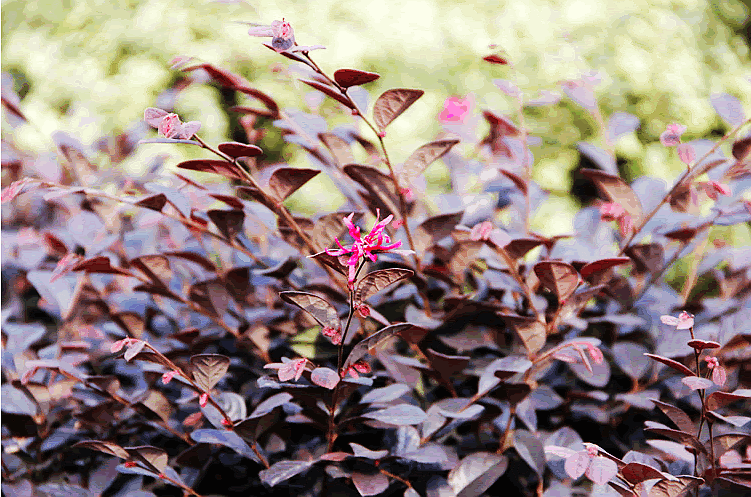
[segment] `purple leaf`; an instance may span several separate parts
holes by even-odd
[[[376,411],[363,414],[364,417],[378,421],[387,424],[399,426],[404,425],[414,425],[422,423],[426,419],[426,414],[419,407],[407,404],[400,404],[395,406],[390,407]]]
[[[615,462],[607,458],[600,456],[598,456],[592,459],[586,472],[586,476],[591,480],[600,485],[604,485],[617,474],[618,468]]]
[[[734,127],[739,125],[745,121],[746,119],[744,110],[739,100],[735,97],[725,93],[720,93],[711,95],[710,100],[714,108],[721,118]]]
[[[710,379],[693,376],[687,376],[681,379],[681,382],[693,390],[703,390],[709,388],[714,384]]]
[[[624,112],[615,112],[610,117],[607,125],[608,133],[608,137],[611,143],[613,143],[621,136],[636,130],[639,126],[639,119],[632,114]]]
[[[466,497],[476,497],[482,494],[489,488],[501,477],[508,467],[508,461],[505,456],[488,452],[474,452],[466,457],[449,472],[448,479],[449,484],[457,496]]]
[[[389,481],[388,477],[381,473],[377,473],[367,474],[355,471],[352,474],[352,480],[356,488],[362,497],[377,495],[385,491],[389,485]]]
[[[593,162],[605,172],[615,175],[619,174],[615,159],[607,152],[601,148],[584,141],[581,141],[576,144],[579,151]]]
[[[259,472],[259,477],[263,483],[273,487],[273,486],[309,469],[312,465],[314,461],[296,461],[284,460],[276,463],[269,468]]]

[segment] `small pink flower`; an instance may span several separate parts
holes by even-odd
[[[205,392],[201,394],[199,398],[199,405],[202,407],[206,407],[207,403],[208,403],[209,395],[207,392]]]
[[[344,218],[343,222],[347,226],[350,235],[354,240],[353,244],[348,247],[344,247],[336,237],[335,241],[340,249],[326,249],[326,254],[338,257],[343,255],[350,254],[350,257],[347,263],[349,267],[348,276],[348,281],[350,288],[354,288],[354,284],[357,268],[362,260],[366,257],[375,262],[377,253],[393,251],[402,245],[400,240],[392,243],[388,234],[384,233],[385,227],[393,220],[393,215],[389,215],[385,220],[378,221],[381,212],[377,209],[377,222],[368,234],[363,237],[360,234],[360,228],[355,226],[352,222],[354,213]],[[395,251],[402,254],[411,253],[411,251]]]
[[[163,374],[161,379],[163,383],[163,384],[167,384],[172,380],[175,375],[179,374],[179,371],[175,370],[173,370]]]
[[[231,421],[225,418],[222,418],[221,423],[221,424],[226,427],[230,427],[234,424]]]
[[[323,328],[322,333],[324,336],[329,337],[334,345],[338,345],[342,342],[342,337],[341,330],[326,326]]]
[[[370,364],[361,359],[356,362],[351,366],[343,373],[342,378],[346,377],[348,373],[350,375],[355,379],[358,379],[360,374],[367,374],[371,372]]]
[[[687,127],[676,123],[674,123],[667,126],[665,131],[660,135],[660,140],[663,145],[667,147],[671,147],[676,146],[680,143],[681,135],[686,131]]]
[[[472,99],[469,97],[463,99],[453,96],[447,98],[444,103],[444,106],[438,118],[441,123],[446,124],[452,124],[463,123],[466,119],[472,106]]]
[[[474,225],[471,231],[470,239],[474,241],[487,240],[489,239],[490,232],[492,231],[493,227],[492,223],[488,221],[482,221],[484,222]]]
[[[605,221],[616,221],[618,225],[621,236],[626,237],[632,232],[634,227],[632,218],[619,203],[609,202],[600,205],[600,211],[601,219]]]
[[[600,204],[600,211],[601,219],[607,221],[613,221],[617,220],[621,217],[627,213],[620,204],[612,202]]]
[[[358,308],[359,313],[362,317],[366,318],[371,315],[370,314],[371,312],[369,307],[365,304],[361,304]]]
[[[694,325],[694,316],[686,311],[682,311],[678,318],[668,315],[664,315],[660,317],[662,323],[666,324],[670,326],[676,326],[676,330],[691,329]]]
[[[248,33],[250,36],[261,37],[271,37],[272,41],[271,45],[277,52],[281,52],[290,48],[295,44],[294,31],[290,24],[283,17],[282,21],[274,20],[271,25],[261,25],[252,27]]]
[[[193,121],[186,123],[181,122],[179,116],[173,113],[169,113],[161,109],[155,108],[147,108],[144,112],[144,120],[151,126],[158,129],[159,134],[167,138],[185,139],[188,140],[192,138],[194,134],[200,130],[201,124],[197,121]]]
[[[724,367],[720,366],[719,362],[717,358],[713,356],[709,356],[704,359],[707,364],[707,366],[712,372],[712,382],[719,386],[724,386],[727,380],[727,372]]]

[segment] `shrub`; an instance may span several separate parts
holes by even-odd
[[[363,86],[379,78],[377,73],[345,68],[328,75],[312,58],[316,46],[300,46],[285,20],[249,31],[272,39],[265,45],[307,72],[302,82],[329,97],[350,115],[351,123],[329,130],[322,117],[288,111],[241,77],[213,65],[174,61],[190,85],[206,79],[249,100],[232,110],[240,113],[245,139],[212,145],[200,137],[201,122],[184,122],[170,109],[146,108],[143,120],[160,135],[146,140],[144,127],[98,142],[95,155],[69,135],[54,135],[65,166],[7,143],[3,165],[11,182],[1,197],[14,208],[4,211],[3,426],[5,491],[10,495],[98,495],[211,494],[494,495],[511,486],[521,494],[569,495],[584,493],[663,496],[743,491],[751,485],[748,374],[751,249],[725,243],[722,228],[751,222],[751,203],[742,196],[750,183],[748,120],[735,97],[716,94],[711,103],[732,129],[719,141],[682,141],[683,125],[670,124],[659,139],[686,167],[672,186],[646,176],[629,184],[620,176],[613,148],[616,140],[639,127],[638,119],[624,112],[603,117],[594,94],[596,73],[562,83],[562,92],[586,110],[599,125],[604,147],[582,142],[580,149],[598,168],[580,170],[581,183],[599,192],[576,216],[572,235],[551,237],[530,231],[530,219],[547,194],[531,178],[535,138],[523,120],[527,108],[555,105],[562,95],[549,91],[529,100],[513,81],[494,81],[519,110],[515,117],[475,108],[473,97],[450,97],[438,115],[445,131],[400,162],[388,154],[389,124],[407,118],[422,89],[388,89],[370,105]],[[116,165],[135,151],[136,143],[200,147],[207,157],[180,162],[167,178],[158,157],[143,177],[128,178]],[[310,217],[291,211],[289,197],[324,173],[346,201],[341,210]],[[259,141],[272,126],[308,153],[314,168],[294,168],[266,161]],[[451,191],[432,195],[423,171],[440,158],[450,171]],[[664,278],[678,260],[686,264],[685,276],[675,289]],[[12,94],[2,100],[11,120],[26,120]],[[501,52],[484,58],[501,72],[513,63]],[[487,135],[476,141],[474,132],[479,116],[487,123]]]

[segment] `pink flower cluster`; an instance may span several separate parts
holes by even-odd
[[[171,138],[184,139],[188,140],[192,138],[194,134],[198,132],[202,124],[197,121],[182,123],[178,115],[156,108],[147,108],[144,113],[144,120],[151,126],[158,129],[158,133],[166,138]]]
[[[266,364],[263,368],[270,369],[277,369],[278,379],[284,383],[293,379],[296,381],[301,377],[305,369],[307,363],[307,359],[301,358],[291,360],[285,357],[286,358],[282,358],[283,363],[274,363]]]
[[[354,243],[348,247],[344,247],[336,237],[335,241],[340,249],[326,249],[327,254],[333,256],[341,256],[349,254],[350,256],[346,264],[349,266],[348,275],[349,288],[353,288],[358,265],[362,259],[366,257],[375,262],[377,253],[391,251],[401,246],[401,241],[393,242],[392,244],[390,237],[383,231],[393,218],[392,214],[383,220],[379,221],[381,211],[377,210],[377,222],[368,234],[363,238],[360,233],[360,228],[355,226],[352,222],[354,213],[344,218],[344,223],[348,228],[350,236],[354,239]],[[412,251],[397,251],[397,253],[407,253]]]

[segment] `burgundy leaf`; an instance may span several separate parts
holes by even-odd
[[[565,301],[568,297],[574,293],[580,282],[580,278],[578,273],[572,265],[563,262],[553,261],[545,261],[535,264],[534,269],[535,273],[544,287],[556,294],[560,301]]]
[[[334,80],[341,86],[347,88],[353,86],[362,85],[376,80],[380,78],[380,75],[376,73],[352,69],[341,69],[334,72]]]
[[[664,364],[681,373],[687,376],[694,376],[694,373],[688,368],[682,364],[674,360],[662,356],[646,353],[644,355]]]
[[[508,466],[508,460],[504,455],[488,452],[474,452],[465,457],[449,472],[448,481],[455,494],[462,497],[476,497],[481,495],[491,487],[505,472]]]
[[[313,80],[301,79],[300,81],[318,90],[341,103],[351,109],[354,109],[354,106],[347,96],[341,94],[339,90],[333,87],[323,83]]]
[[[337,330],[341,330],[341,324],[339,320],[338,313],[334,307],[324,299],[316,295],[310,293],[293,291],[280,292],[280,297],[285,301],[298,307],[312,316],[319,324],[325,328],[330,328]]]
[[[319,170],[283,167],[274,171],[269,181],[269,187],[277,200],[282,201],[287,198],[310,180],[319,174]]]
[[[253,145],[245,144],[237,142],[226,142],[218,145],[217,147],[219,151],[233,158],[248,157],[254,157],[262,155],[263,151],[260,147]]]
[[[134,205],[154,210],[160,212],[167,203],[167,198],[164,194],[160,193],[160,194],[148,196],[134,203]]]
[[[642,217],[642,206],[638,197],[628,184],[618,176],[593,169],[581,169],[581,174],[594,181],[600,189],[608,198],[612,202],[618,203],[632,218],[634,224],[638,225]]]
[[[450,151],[453,146],[457,144],[461,140],[451,139],[441,140],[431,142],[420,147],[410,155],[404,163],[401,169],[399,179],[400,184],[404,185],[408,185],[424,171],[430,164]]]

